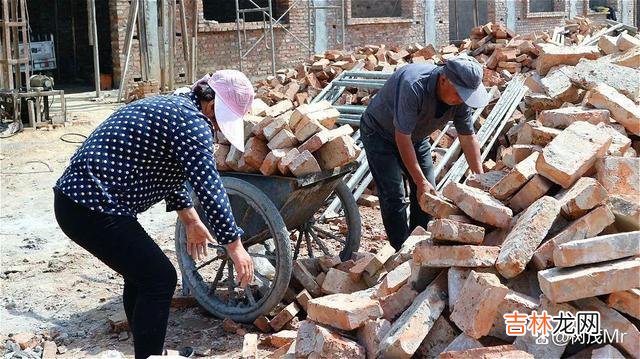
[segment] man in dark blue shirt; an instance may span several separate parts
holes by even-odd
[[[471,170],[475,173],[482,173],[480,147],[475,136],[472,117],[472,107],[484,107],[488,102],[489,96],[482,83],[483,71],[481,65],[469,57],[461,56],[448,61],[442,66],[426,64],[410,64],[398,69],[388,80],[371,102],[361,119],[361,136],[371,171],[378,190],[383,221],[389,240],[394,248],[399,249],[410,233],[417,226],[426,227],[430,217],[419,208],[418,199],[425,193],[436,194],[429,135],[444,126],[448,121],[452,121],[457,131],[461,146]],[[407,220],[403,174],[408,178],[410,190],[410,216]]]

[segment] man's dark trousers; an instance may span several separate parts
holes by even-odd
[[[403,243],[409,235],[418,225],[426,229],[430,216],[421,210],[416,194],[416,185],[403,164],[397,145],[379,134],[361,121],[360,129],[362,142],[364,147],[371,172],[377,187],[383,222],[390,243],[396,250],[400,249]],[[428,181],[435,186],[435,182],[430,144],[426,138],[414,143],[418,163]],[[403,180],[403,173],[409,181],[410,196],[409,219],[407,224],[407,208],[405,188]]]

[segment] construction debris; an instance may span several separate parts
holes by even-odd
[[[601,35],[607,28],[597,26],[584,18],[573,18],[551,36],[544,34],[518,36],[497,23],[474,28],[470,41],[438,50],[430,46],[411,46],[410,50],[369,45],[348,54],[332,50],[308,63],[261,84],[261,100],[273,107],[286,89],[297,88],[308,96],[293,96],[296,109],[288,123],[306,123],[302,129],[291,129],[298,141],[328,136],[334,123],[321,123],[328,115],[307,116],[314,111],[328,111],[328,104],[296,103],[310,99],[337,74],[358,64],[369,70],[392,70],[408,62],[440,62],[461,51],[469,51],[485,65],[485,84],[502,88],[515,73],[526,73],[528,92],[522,102],[483,151],[487,174],[467,176],[463,184],[452,181],[445,186],[441,196],[427,195],[420,199],[421,209],[435,217],[426,230],[417,227],[398,254],[387,244],[374,254],[360,253],[341,263],[330,257],[295,260],[293,289],[298,293],[302,323],[295,342],[296,357],[400,358],[421,357],[458,358],[558,358],[574,355],[585,348],[558,343],[541,344],[538,337],[528,332],[521,336],[508,335],[506,318],[517,310],[526,319],[530,314],[573,315],[580,309],[600,312],[602,328],[626,332],[632,339],[589,348],[594,355],[639,357],[637,320],[640,315],[640,245],[640,162],[636,151],[640,149],[640,117],[637,87],[612,82],[601,70],[615,64],[626,67],[622,76],[640,78],[640,48],[637,37]],[[354,92],[339,98],[347,104],[363,104],[372,93]],[[431,137],[445,148],[450,148],[454,139],[446,129]],[[309,150],[323,169],[322,152],[334,137]],[[347,148],[348,134],[341,135],[339,148]],[[476,121],[485,121],[491,111],[491,105]],[[637,63],[619,59],[636,55]]]

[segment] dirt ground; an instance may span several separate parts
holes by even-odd
[[[70,133],[89,134],[95,126],[121,105],[107,101],[91,102],[91,92],[67,96],[68,119],[74,119],[74,125],[48,130],[28,130],[0,141],[0,353],[4,353],[3,345],[8,336],[23,332],[55,338],[56,344],[65,346],[66,352],[57,356],[62,358],[103,357],[108,350],[116,350],[128,357],[133,356],[132,339],[125,334],[118,335],[109,332],[108,317],[122,311],[121,293],[123,286],[122,278],[71,241],[60,231],[54,218],[52,186],[61,174],[78,145],[62,141],[61,136]],[[165,347],[194,346],[197,354],[213,357],[239,357],[243,337],[223,332],[221,320],[213,317],[199,307],[183,308],[172,308]],[[139,216],[140,222],[177,267],[174,245],[175,213],[166,213],[162,202]],[[384,243],[384,235],[378,210],[361,206],[363,233],[360,251],[374,251]],[[253,326],[244,325],[246,332],[258,332]],[[63,139],[79,140],[73,135]]]

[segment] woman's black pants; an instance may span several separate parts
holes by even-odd
[[[111,215],[93,211],[76,203],[55,189],[55,200],[54,204],[56,219],[61,229],[68,237],[100,260],[124,278],[123,304],[133,338],[136,358],[146,358],[151,355],[162,354],[171,300],[177,283],[176,270],[168,258],[137,221],[134,217]]]

